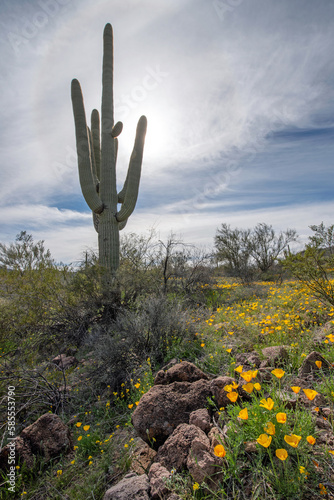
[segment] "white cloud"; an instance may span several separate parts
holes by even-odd
[[[0,65],[2,92],[0,106],[3,117],[0,136],[1,212],[6,238],[13,238],[18,227],[46,234],[58,255],[76,256],[82,239],[86,238],[89,245],[97,238],[91,227],[89,211],[82,202],[75,157],[74,127],[70,95],[70,80],[76,76],[82,84],[87,115],[100,104],[101,92],[102,30],[108,20],[113,24],[115,37],[115,97],[118,101],[118,119],[124,115],[124,130],[121,137],[117,172],[119,183],[124,179],[139,115],[148,114],[148,130],[138,208],[130,219],[128,227],[138,232],[159,221],[162,231],[183,229],[194,242],[206,240],[210,244],[223,212],[232,225],[249,226],[261,221],[260,215],[268,217],[265,222],[277,224],[286,217],[301,232],[307,232],[308,218],[301,215],[308,205],[304,198],[310,189],[313,215],[320,215],[315,224],[325,219],[325,203],[321,203],[322,192],[331,186],[330,159],[333,155],[328,142],[319,143],[316,138],[306,146],[291,148],[289,143],[268,140],[267,134],[298,127],[308,129],[333,125],[334,99],[334,65],[332,56],[334,7],[310,2],[262,0],[241,3],[220,19],[212,2],[189,0],[180,3],[149,0],[82,1],[72,0],[48,17],[48,22],[15,51],[7,35],[11,32],[22,35],[25,23],[32,22],[41,9],[40,2],[2,2],[2,58]],[[152,71],[159,75],[152,79]]]

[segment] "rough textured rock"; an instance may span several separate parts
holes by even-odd
[[[255,441],[248,441],[244,443],[244,448],[246,453],[256,453],[258,451],[257,448],[257,441],[253,440]]]
[[[43,456],[47,461],[64,453],[73,448],[73,445],[69,428],[62,421],[58,415],[48,413],[43,415],[35,422],[26,428],[21,432],[20,436],[29,446],[33,454],[38,454]]]
[[[262,349],[262,353],[263,355],[271,365],[278,366],[282,364],[288,357],[288,352],[284,346],[273,346]]]
[[[69,451],[73,448],[73,445],[69,428],[62,421],[57,415],[48,413],[43,415],[35,422],[23,430],[20,435],[15,440],[15,452],[17,460],[20,458],[21,462],[26,462],[27,467],[30,468],[33,466],[33,455],[38,455],[44,457],[46,461],[56,457]],[[6,463],[8,466],[8,455],[11,446],[7,445],[0,451],[0,468],[4,467],[6,470]]]
[[[171,476],[170,472],[163,466],[157,462],[151,465],[151,467],[148,475],[150,483],[151,489],[150,494],[151,492],[151,500],[160,500],[163,498],[165,498],[169,491],[165,484],[165,480]]]
[[[194,382],[202,379],[206,380],[208,379],[207,375],[198,368],[192,363],[185,361],[174,365],[166,371],[160,370],[157,374],[154,381],[154,385],[163,385],[170,384],[174,382]]]
[[[174,469],[178,472],[181,472],[186,466],[189,452],[192,443],[195,438],[202,442],[209,448],[210,446],[210,441],[204,432],[196,426],[187,424],[180,424],[173,433],[159,449],[154,461],[158,462],[169,470]]]
[[[190,412],[207,406],[207,399],[211,394],[209,381],[204,380],[199,380],[193,383],[185,382],[174,382],[168,385],[157,385],[152,387],[141,399],[137,407],[132,416],[132,423],[138,434],[143,440],[149,443],[154,437],[157,446],[160,446],[173,432],[176,427],[180,424],[189,422]]]
[[[149,494],[150,488],[150,484],[147,475],[142,475],[138,476],[133,473],[129,473],[118,483],[106,491],[103,500],[149,500],[150,498]]]
[[[170,494],[166,499],[167,500],[182,500],[181,497],[174,493]]]
[[[208,436],[210,443],[211,450],[213,451],[215,447],[216,446],[220,444],[225,444],[224,439],[222,434],[217,427],[213,427],[210,431],[208,435]]]
[[[219,376],[211,381],[210,386],[211,391],[215,399],[216,403],[218,407],[225,407],[231,403],[227,396],[228,393],[224,390],[224,386],[232,384],[236,380],[228,376]]]
[[[304,377],[310,374],[314,374],[323,372],[327,374],[332,370],[333,370],[331,365],[319,352],[313,351],[305,358],[298,372],[298,377]],[[320,361],[322,364],[320,369],[315,363],[316,361]]]
[[[190,414],[189,420],[189,424],[194,425],[198,427],[206,433],[208,433],[209,432],[211,428],[210,417],[208,410],[206,408],[202,408],[194,411]]]
[[[33,467],[34,462],[33,455],[30,448],[26,442],[19,436],[12,441],[13,444],[8,444],[1,450],[0,455],[0,470],[7,471],[9,467],[8,460],[14,455],[16,464],[20,461],[21,463],[25,462],[28,469]]]
[[[245,372],[249,369],[259,368],[261,363],[261,360],[258,353],[255,351],[251,351],[253,352],[241,353],[237,354],[235,359],[236,363],[236,366],[241,365],[243,366]]]
[[[214,455],[210,450],[210,442],[205,443],[203,439],[196,438],[192,441],[190,450],[188,454],[187,463],[187,467],[194,480],[200,484],[205,480],[209,481],[210,484],[217,482],[221,479],[224,462],[222,459]]]
[[[132,454],[131,461],[132,459],[131,466],[131,470],[135,472],[135,473],[139,475],[147,473],[151,465],[156,454],[156,451],[154,450],[146,443],[140,438],[137,438],[135,447]]]
[[[65,354],[61,354],[52,359],[52,362],[60,368],[65,370],[69,368],[78,364],[78,360],[73,356],[66,356]]]

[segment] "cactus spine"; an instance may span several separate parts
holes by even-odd
[[[78,80],[72,79],[71,94],[75,124],[79,174],[81,188],[84,197],[93,214],[94,226],[98,233],[99,253],[99,262],[106,274],[107,281],[114,275],[119,266],[119,232],[126,224],[135,207],[137,201],[147,123],[146,117],[142,116],[138,122],[135,140],[123,189],[117,194],[116,181],[116,166],[118,143],[118,137],[124,125],[118,121],[114,126],[113,83],[113,33],[111,25],[107,24],[104,30],[103,74],[102,79],[101,134],[99,113],[95,108],[91,115],[91,129],[87,126],[82,92]],[[122,204],[118,212],[118,203]]]

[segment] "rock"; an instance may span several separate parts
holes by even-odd
[[[217,427],[212,427],[212,428],[209,433],[208,436],[210,443],[211,450],[213,451],[215,447],[216,446],[220,444],[226,445],[225,444],[224,439],[222,434]]]
[[[72,450],[73,445],[69,428],[62,421],[58,415],[48,413],[43,415],[35,422],[23,430],[20,435],[12,442],[15,442],[15,450],[16,460],[20,459],[22,462],[26,462],[27,468],[32,468],[34,462],[33,455],[37,455],[41,456],[47,461],[60,455]],[[8,454],[10,451],[10,444],[8,444],[0,451],[0,468],[8,466]]]
[[[166,496],[169,491],[165,484],[165,480],[171,476],[170,472],[163,466],[157,462],[151,465],[149,473],[149,479],[151,487],[151,500],[160,500]]]
[[[325,418],[321,416],[317,416],[315,425],[320,429],[323,429],[327,431],[332,431],[332,427],[329,421]]]
[[[138,476],[132,473],[130,473],[124,477],[121,481],[107,490],[102,500],[149,500],[150,498],[149,494],[150,488],[150,484],[147,475],[142,475]]]
[[[52,362],[60,368],[65,370],[69,368],[78,364],[78,360],[73,356],[66,356],[65,354],[61,354],[52,359]]]
[[[216,405],[217,403],[218,408],[225,407],[232,403],[227,396],[228,392],[224,390],[224,387],[231,384],[236,381],[232,377],[226,376],[219,376],[211,381],[210,386],[211,391],[215,399]]]
[[[255,440],[253,441],[248,441],[244,443],[244,449],[246,453],[253,453],[257,452],[257,441]]]
[[[194,411],[190,414],[189,420],[189,424],[194,425],[198,427],[206,433],[210,431],[211,426],[210,421],[210,416],[208,411],[206,408],[202,408]]]
[[[320,430],[317,436],[316,440],[316,444],[319,445],[324,445],[329,449],[333,449],[334,447],[334,436],[332,432],[333,431]]]
[[[169,470],[175,469],[177,472],[181,472],[186,466],[189,452],[191,447],[192,441],[196,438],[203,442],[209,449],[210,445],[210,441],[204,432],[196,426],[183,423],[179,425],[159,449],[154,461],[158,462]]]
[[[185,382],[174,382],[168,385],[155,385],[141,398],[139,403],[132,416],[132,423],[138,434],[145,442],[151,444],[154,438],[157,446],[160,446],[173,432],[176,427],[180,424],[189,422],[190,412],[207,406],[207,399],[211,394],[209,381],[204,380],[199,380],[193,383]]]
[[[198,368],[192,363],[185,361],[174,365],[166,371],[160,370],[157,374],[154,381],[154,385],[163,385],[170,384],[174,382],[194,382],[202,379],[206,380],[208,379],[207,375]]]
[[[236,360],[236,366],[241,365],[243,366],[243,371],[246,371],[250,369],[259,368],[261,363],[261,360],[258,353],[255,351],[251,351],[253,352],[241,353],[237,354],[236,357],[235,362]]]
[[[73,449],[73,445],[69,428],[62,421],[58,415],[47,413],[43,415],[35,422],[23,430],[20,435],[23,440],[27,442],[33,454],[42,455],[47,461]]]
[[[132,454],[131,470],[135,472],[135,473],[139,475],[147,473],[151,465],[156,454],[156,451],[149,447],[147,443],[146,443],[140,438],[135,439],[137,442]]]
[[[313,351],[307,356],[305,358],[298,372],[298,377],[305,377],[310,374],[318,373],[322,372],[328,374],[332,369],[331,365],[319,352]],[[321,369],[316,365],[316,361],[321,361]]]
[[[262,353],[263,355],[268,361],[271,365],[278,366],[282,364],[288,357],[288,352],[284,346],[273,346],[262,349]]]
[[[194,481],[201,484],[205,479],[211,486],[222,478],[222,469],[224,462],[222,459],[214,455],[210,450],[210,442],[205,443],[203,439],[196,438],[192,441],[187,460],[187,467],[192,476]]]
[[[29,470],[33,467],[34,461],[33,455],[29,446],[22,438],[18,436],[12,442],[7,444],[0,452],[0,470],[6,472],[9,468],[9,459],[15,456],[15,464],[17,465],[19,461],[22,463],[24,462]]]
[[[166,500],[182,500],[181,497],[174,493],[173,493],[167,497]]]

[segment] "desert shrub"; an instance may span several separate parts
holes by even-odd
[[[309,242],[305,247],[304,251],[294,254],[289,250],[285,255],[285,259],[281,263],[287,270],[313,293],[322,302],[334,305],[334,289],[333,280],[334,258],[334,225],[327,227],[322,223],[319,226],[313,225],[309,227],[315,233],[309,237]]]
[[[91,368],[90,377],[103,386],[109,385],[117,391],[121,384],[130,377],[134,369],[150,358],[153,367],[158,367],[164,360],[168,352],[169,347],[175,342],[181,342],[191,337],[194,332],[188,312],[183,309],[180,301],[170,300],[165,295],[157,295],[145,300],[134,310],[125,310],[119,313],[115,320],[107,324],[97,324],[92,326],[86,337],[86,345],[94,351],[94,358],[97,364]]]
[[[0,338],[7,341],[10,339],[15,342],[27,337],[31,332],[35,332],[42,328],[46,328],[54,321],[63,305],[65,286],[69,278],[69,269],[65,266],[56,264],[49,251],[45,249],[43,240],[35,243],[31,235],[27,235],[23,230],[16,238],[16,242],[9,245],[0,244],[0,261],[2,265],[0,269],[1,297],[0,308],[1,312],[0,331]]]
[[[216,256],[216,261],[224,263],[224,272],[227,276],[240,278],[245,284],[260,279],[270,279],[270,273],[277,262],[279,257],[288,246],[290,242],[294,242],[297,238],[297,234],[295,230],[291,229],[281,232],[277,235],[271,225],[264,223],[259,223],[252,229],[241,229],[237,228],[233,229],[227,224],[223,223],[217,231],[215,238]],[[268,278],[265,277],[269,274]]]

